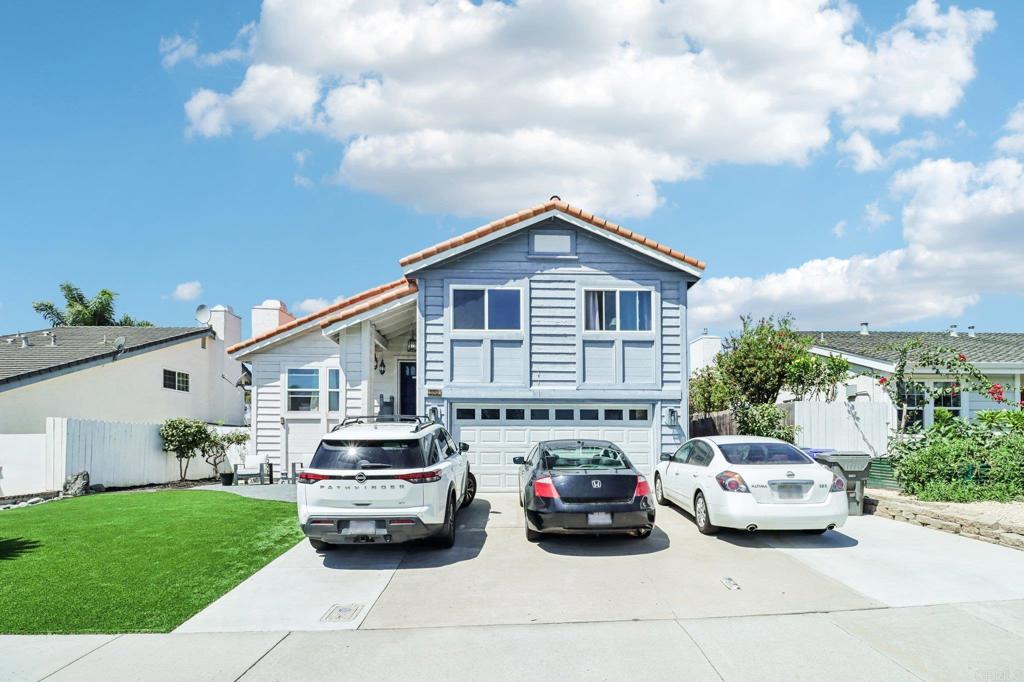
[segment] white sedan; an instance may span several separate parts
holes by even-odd
[[[672,455],[663,455],[657,467],[654,479],[655,497],[659,504],[673,502],[693,514],[698,530],[704,534],[713,534],[721,527],[754,530],[802,530],[806,532],[821,533],[844,524],[849,514],[845,481],[792,445],[776,439],[747,436],[716,436],[690,439]]]

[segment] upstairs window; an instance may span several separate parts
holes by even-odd
[[[531,231],[530,238],[530,255],[558,257],[572,256],[575,254],[574,233],[570,231],[557,230],[553,231],[545,230]]]
[[[584,329],[588,331],[650,331],[652,327],[652,298],[650,290],[589,290],[584,292]]]
[[[314,368],[306,369],[287,369],[287,411],[292,412],[319,412],[319,389],[320,371]]]
[[[188,373],[164,369],[163,372],[163,388],[184,392],[189,392],[190,388],[190,378]]]
[[[453,330],[505,330],[517,331],[521,329],[521,293],[520,289],[488,288],[471,289],[467,287],[452,290]]]
[[[328,370],[328,410],[332,412],[336,412],[340,411],[341,402],[340,369],[334,369],[332,368]]]

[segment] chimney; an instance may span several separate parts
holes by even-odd
[[[951,324],[950,327],[949,333],[950,337],[958,337],[958,334],[959,335],[957,330],[958,326],[957,324]]]
[[[233,312],[232,307],[223,305],[215,305],[210,310],[210,316],[209,324],[216,336],[224,342],[226,346],[231,346],[241,341],[241,318]]]
[[[975,325],[969,325],[968,328],[968,336],[971,338],[976,338]]]
[[[869,335],[869,322],[860,322],[860,334],[865,336]]]
[[[269,299],[252,308],[252,325],[251,333],[252,337],[259,336],[295,319],[289,312],[285,304],[279,300]]]

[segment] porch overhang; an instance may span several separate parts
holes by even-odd
[[[410,293],[395,297],[390,300],[376,302],[374,307],[360,311],[350,311],[352,313],[321,323],[322,335],[335,340],[344,330],[367,321],[371,322],[375,332],[378,336],[375,340],[378,345],[385,345],[397,335],[401,335],[401,332],[415,331],[415,318],[417,293],[415,290]]]

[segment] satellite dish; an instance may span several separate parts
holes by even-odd
[[[124,349],[126,342],[126,338],[123,336],[119,336],[114,339],[113,346],[116,351],[120,351]]]
[[[208,325],[212,317],[212,314],[209,308],[205,305],[200,304],[195,311],[195,318],[201,325]]]

